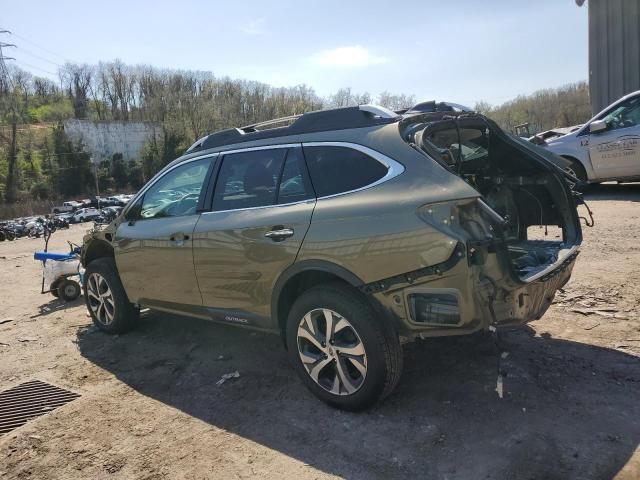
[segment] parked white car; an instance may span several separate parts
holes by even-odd
[[[52,209],[52,213],[56,214],[61,213],[67,213],[72,212],[79,208],[83,207],[83,204],[81,202],[73,201],[67,201],[69,202],[64,202],[61,206],[57,206]]]
[[[71,219],[72,223],[76,223],[83,222],[95,219],[101,215],[101,211],[92,207],[87,208],[83,208],[78,210],[72,215]]]
[[[532,138],[533,142],[570,161],[571,165],[565,169],[581,180],[595,183],[612,180],[623,181],[640,180],[640,90],[623,97],[605,109],[579,128],[568,134],[547,139],[537,136]]]

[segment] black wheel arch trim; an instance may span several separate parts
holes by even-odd
[[[272,321],[278,324],[278,310],[280,298],[283,290],[288,281],[297,275],[306,272],[311,272],[313,271],[327,273],[331,274],[343,280],[354,287],[359,288],[363,286],[364,282],[357,275],[345,268],[330,261],[310,259],[297,262],[290,266],[281,273],[274,286],[271,299],[271,311]]]

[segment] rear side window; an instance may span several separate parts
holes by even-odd
[[[330,146],[304,147],[304,152],[314,189],[318,197],[342,193],[362,188],[379,180],[387,174],[387,167],[375,159],[357,150],[348,147]]]
[[[213,211],[240,209],[272,205],[276,203],[278,180],[281,175],[287,149],[265,149],[224,155],[216,183],[213,204]]]

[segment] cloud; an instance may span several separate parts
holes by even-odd
[[[249,35],[261,35],[265,33],[264,24],[265,23],[264,19],[260,18],[261,19],[254,19],[250,20],[243,25],[240,26],[239,29],[242,33]]]
[[[312,63],[322,66],[337,67],[362,67],[379,64],[386,63],[388,59],[374,54],[367,49],[359,45],[354,46],[347,46],[321,51],[311,57]]]

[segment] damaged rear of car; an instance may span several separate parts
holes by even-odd
[[[540,318],[552,303],[555,294],[569,279],[578,253],[582,236],[576,201],[578,197],[564,173],[536,147],[505,133],[492,121],[479,114],[426,113],[405,116],[398,126],[402,139],[430,163],[437,162],[441,168],[465,182],[476,195],[424,204],[417,209],[417,216],[430,227],[443,234],[452,248],[452,254],[445,262],[368,284],[367,288],[397,314],[404,314],[404,333],[407,337],[461,334],[489,326],[523,323]],[[395,307],[389,299],[395,296]]]
[[[550,306],[557,290],[568,281],[579,251],[582,235],[577,209],[578,197],[565,173],[548,158],[549,154],[527,142],[507,134],[485,116],[469,113],[433,112],[419,115],[405,115],[398,126],[400,135],[407,144],[422,155],[430,177],[434,177],[433,164],[464,181],[471,188],[463,193],[458,184],[431,190],[437,201],[427,201],[417,208],[417,216],[430,228],[448,237],[452,252],[446,261],[368,284],[364,288],[401,318],[401,332],[407,338],[467,333],[490,326],[523,323],[540,318]],[[452,193],[447,201],[446,190]]]

